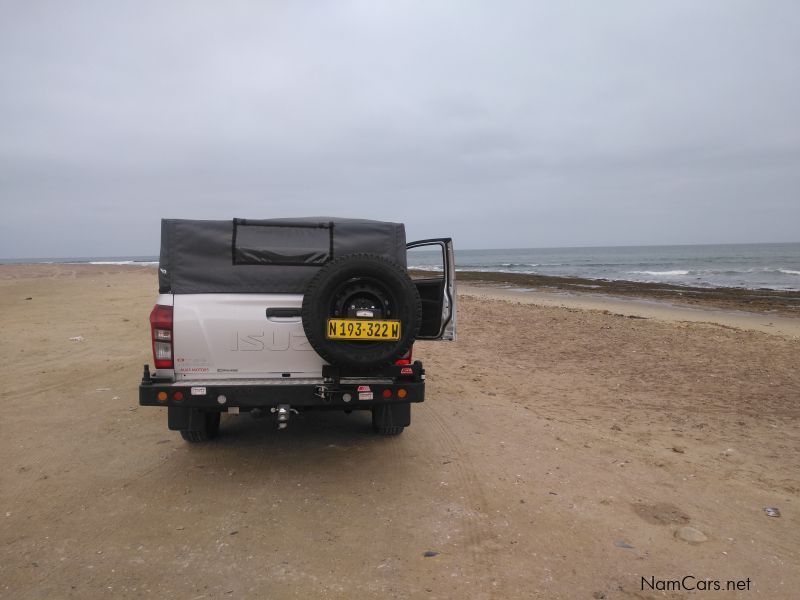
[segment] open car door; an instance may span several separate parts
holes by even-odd
[[[407,244],[408,267],[410,275],[419,292],[422,303],[422,321],[417,340],[456,340],[456,294],[454,253],[451,237],[416,241]]]

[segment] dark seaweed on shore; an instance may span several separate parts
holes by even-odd
[[[632,282],[619,280],[611,281],[512,273],[503,273],[461,271],[457,272],[457,281],[479,284],[488,284],[537,289],[543,291],[556,291],[582,293],[590,293],[661,300],[667,302],[717,307],[729,310],[741,310],[755,312],[773,312],[792,315],[800,315],[800,291],[789,291],[762,289],[726,288],[713,288],[682,286],[672,284]],[[419,276],[424,276],[423,272],[418,272]]]

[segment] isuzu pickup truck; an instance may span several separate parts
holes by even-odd
[[[428,239],[407,244],[403,224],[343,218],[307,218],[258,220],[162,220],[158,297],[150,316],[154,368],[145,365],[139,392],[140,406],[166,407],[169,429],[179,431],[187,442],[205,442],[218,435],[221,413],[238,414],[246,412],[272,418],[280,429],[286,427],[294,414],[310,409],[371,410],[373,429],[382,435],[397,435],[410,424],[410,404],[424,401],[425,371],[421,362],[413,359],[414,340],[454,340],[456,335],[456,301],[454,256],[451,238]],[[407,268],[407,250],[421,248],[437,254],[439,270],[411,277]]]

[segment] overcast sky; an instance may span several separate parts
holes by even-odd
[[[158,253],[159,218],[212,218],[334,215],[405,221],[409,238],[452,235],[460,248],[786,241],[800,241],[800,4],[794,0],[515,2],[144,2],[43,2],[0,0],[0,257],[90,256]]]

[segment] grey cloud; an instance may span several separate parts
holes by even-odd
[[[796,223],[800,222],[800,79],[795,62],[800,53],[800,9],[795,2],[718,2],[435,3],[93,2],[45,3],[6,2],[0,8],[0,199],[4,216],[0,230],[0,256],[115,255],[156,253],[159,217],[227,218],[327,214],[403,220],[414,238],[453,234],[461,247],[483,247],[797,240]]]

